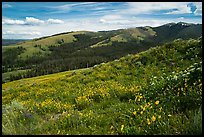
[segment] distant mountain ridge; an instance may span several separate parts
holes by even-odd
[[[26,41],[31,40],[29,39],[2,39],[2,45],[4,46],[8,45],[15,44]]]

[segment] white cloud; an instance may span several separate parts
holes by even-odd
[[[167,14],[181,14],[192,13],[191,8],[192,7],[188,6],[186,4],[184,5],[178,5],[177,10],[166,13]]]
[[[144,14],[148,14],[154,12],[154,11],[167,10],[177,9],[177,13],[190,13],[191,11],[190,7],[187,6],[188,2],[147,2],[149,3],[145,2],[128,2],[128,8],[121,11],[122,14],[131,14],[135,15],[143,13]],[[175,12],[172,12],[172,14],[175,14]],[[167,13],[170,14],[171,14],[171,12]]]
[[[201,15],[202,17],[202,2],[195,2],[193,3],[196,7],[197,8],[194,12],[195,15]]]
[[[63,24],[64,22],[63,20],[55,19],[51,19],[51,18],[47,20],[46,21],[42,20],[32,17],[26,17],[25,20],[19,20],[11,19],[4,17],[2,19],[2,24],[5,25],[41,25],[46,23],[49,24]]]
[[[48,19],[47,22],[51,24],[63,24],[64,22],[64,21],[57,19]]]
[[[25,24],[25,21],[19,20],[15,20],[6,18],[2,18],[2,24],[11,25],[21,25]]]
[[[4,17],[2,20],[2,24],[7,25],[37,25],[42,24],[45,22],[42,20],[40,20],[36,18],[30,17],[26,17],[26,19],[24,20],[18,20],[6,18]]]
[[[15,34],[22,35],[41,35],[41,33],[36,31],[9,31],[11,30],[3,32],[3,34],[10,35],[17,35]]]
[[[1,33],[5,35],[6,34],[15,34],[15,32],[13,31],[4,31]]]
[[[2,8],[11,8],[13,6],[9,4],[4,4],[3,3]]]
[[[26,17],[25,24],[30,25],[37,25],[45,23],[45,21],[32,17]]]
[[[102,23],[111,23],[118,22],[118,21],[123,19],[121,15],[118,15],[114,14],[116,15],[112,14],[108,14],[110,15],[106,15],[100,18],[99,22]]]

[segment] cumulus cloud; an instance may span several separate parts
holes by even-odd
[[[25,24],[30,25],[39,25],[45,23],[45,21],[32,17],[26,17]]]
[[[32,17],[26,17],[25,20],[19,20],[11,19],[3,17],[2,22],[3,25],[41,25],[46,23],[49,24],[63,24],[64,22],[63,20],[55,19],[51,19],[51,18],[47,20],[46,21],[42,20]]]
[[[47,22],[51,24],[63,24],[64,22],[64,21],[57,19],[48,19]]]
[[[40,20],[36,18],[30,17],[26,17],[26,19],[24,20],[18,20],[14,19],[4,18],[2,20],[2,24],[7,25],[37,25],[42,24],[45,22],[42,20]]]
[[[11,25],[21,25],[25,24],[25,21],[19,20],[10,19],[6,18],[2,18],[2,24]]]

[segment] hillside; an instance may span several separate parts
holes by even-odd
[[[49,74],[82,68],[92,67],[97,64],[104,62],[112,61],[120,58],[129,54],[134,54],[143,51],[160,44],[171,41],[178,38],[182,39],[197,38],[202,36],[202,24],[191,24],[185,23],[179,22],[181,23],[173,23],[167,24],[157,27],[148,27],[150,26],[106,31],[94,32],[86,31],[70,32],[58,34],[51,36],[36,39],[22,43],[17,45],[3,46],[2,51],[2,71],[6,77],[3,77],[2,82],[6,82],[28,77],[38,76],[42,75]]]
[[[2,134],[55,134],[80,135],[96,134],[115,135],[146,134],[151,135],[155,134],[159,135],[174,134],[184,135],[191,134],[202,134],[202,41],[202,37],[197,39],[183,40],[176,40],[173,42],[160,45],[143,52],[136,54],[129,54],[119,59],[84,69],[64,72],[32,78],[28,78],[2,84]]]

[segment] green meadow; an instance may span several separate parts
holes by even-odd
[[[202,135],[202,37],[197,39],[183,40],[176,40],[170,43],[163,44],[137,54],[130,54],[119,59],[87,68],[30,78],[26,78],[2,84],[2,135],[17,135],[21,134],[30,135],[88,135]],[[70,41],[73,40],[71,36]]]

